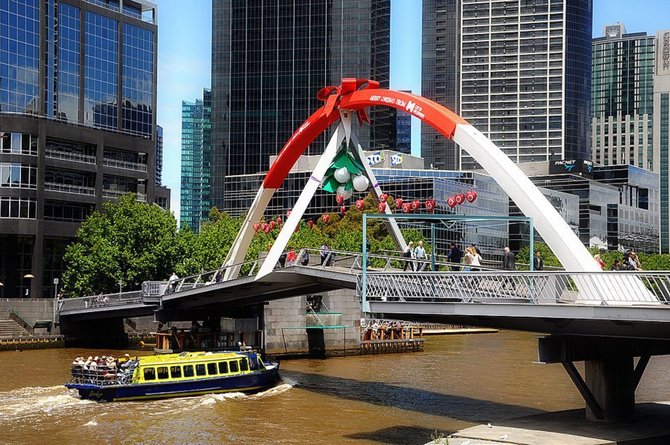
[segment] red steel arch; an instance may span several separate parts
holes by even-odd
[[[379,83],[365,79],[343,79],[341,87],[326,87],[319,92],[318,97],[326,103],[309,117],[294,133],[284,146],[269,171],[263,183],[264,188],[279,188],[293,166],[305,150],[314,139],[340,119],[339,110],[350,110],[358,113],[359,121],[367,121],[366,108],[372,106],[387,106],[406,112],[430,125],[449,139],[453,139],[457,124],[468,124],[465,120],[450,110],[428,99],[408,93],[378,88]]]

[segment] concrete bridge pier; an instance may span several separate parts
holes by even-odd
[[[122,348],[128,346],[129,340],[124,328],[124,322],[123,318],[80,319],[72,319],[68,317],[62,317],[60,321],[60,332],[65,338],[65,344],[69,347],[88,347],[111,348]]]
[[[635,398],[635,391],[652,355],[663,355],[670,354],[670,341],[663,340],[553,335],[539,339],[539,361],[543,363],[561,363],[586,402],[586,416],[588,420],[612,422],[622,422],[632,420],[634,416]],[[574,364],[575,361],[585,361],[584,378]],[[636,356],[640,359],[635,363]]]
[[[634,358],[629,351],[621,351],[608,357],[589,360],[585,360],[585,380],[586,386],[591,392],[598,405],[587,403],[586,410],[586,416],[588,420],[600,420],[618,422],[632,419],[635,405],[635,390],[637,386],[634,376]]]

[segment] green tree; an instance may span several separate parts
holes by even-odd
[[[66,269],[63,275],[64,292],[69,296],[82,296],[100,293],[109,293],[118,290],[118,281],[121,280],[125,289],[138,289],[143,281],[165,279],[170,275],[178,261],[183,255],[183,244],[179,239],[176,220],[172,214],[156,205],[137,202],[134,194],[128,194],[121,197],[117,203],[104,203],[102,212],[96,212],[83,222],[77,232],[77,241],[68,247],[64,257]]]

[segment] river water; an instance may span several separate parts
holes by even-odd
[[[495,334],[477,334],[427,337],[424,353],[341,357],[322,360],[286,360],[281,363],[282,382],[277,387],[257,395],[227,394],[142,402],[100,403],[80,400],[74,392],[61,386],[68,379],[70,362],[76,355],[105,354],[123,351],[62,349],[0,352],[0,444],[80,443],[219,444],[281,443],[286,444],[424,444],[440,433],[445,434],[480,423],[494,423],[513,417],[583,407],[581,398],[560,365],[535,365],[537,339],[532,334],[503,331]],[[670,360],[653,357],[636,394],[639,401],[670,400],[670,387],[665,376]]]

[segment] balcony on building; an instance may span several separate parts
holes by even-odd
[[[44,184],[45,191],[91,196],[95,196],[95,174],[91,173],[77,171],[73,171],[51,168],[46,168]]]
[[[141,202],[147,202],[145,180],[137,180],[119,176],[105,175],[103,179],[103,198],[115,200],[126,194],[131,193],[136,194],[136,199]]]
[[[123,170],[127,170],[146,173],[148,171],[146,161],[147,161],[147,157],[146,153],[125,151],[106,147],[105,146],[103,160],[103,166]]]
[[[115,12],[119,12],[124,15],[152,24],[156,24],[156,4],[145,0],[136,0],[132,1],[126,0],[84,0],[88,3],[96,5]]]
[[[96,165],[96,146],[94,145],[54,139],[47,139],[45,153],[46,158],[50,159],[54,159],[85,164]]]

